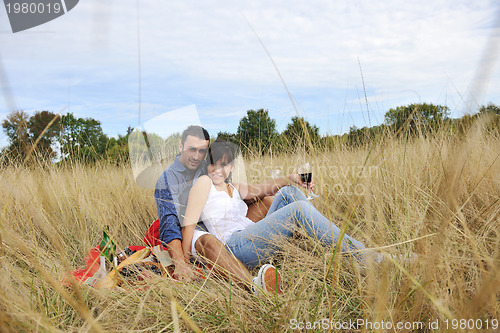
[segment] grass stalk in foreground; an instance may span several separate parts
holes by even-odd
[[[0,174],[1,199],[0,242],[0,325],[4,331],[134,331],[178,331],[200,329],[204,331],[288,331],[293,322],[316,322],[326,319],[341,322],[360,319],[373,322],[424,322],[463,319],[500,320],[500,233],[500,178],[499,137],[485,132],[480,124],[460,138],[451,136],[444,130],[433,135],[409,140],[399,137],[383,137],[368,148],[353,149],[341,145],[333,150],[317,152],[314,156],[302,155],[254,157],[247,165],[258,164],[259,168],[247,168],[249,181],[268,180],[267,169],[281,167],[284,173],[293,172],[298,160],[308,158],[314,160],[316,190],[320,196],[312,202],[347,233],[383,253],[417,253],[420,259],[414,263],[390,259],[377,266],[372,263],[362,272],[351,262],[298,233],[297,237],[285,241],[286,246],[273,262],[282,270],[285,294],[278,299],[259,299],[214,277],[198,283],[183,284],[164,278],[155,278],[140,286],[129,286],[106,292],[76,285],[69,289],[58,284],[70,269],[83,265],[83,259],[88,250],[99,243],[103,225],[109,225],[112,237],[121,248],[130,245],[141,245],[145,230],[156,217],[156,207],[152,191],[136,187],[129,168],[104,164],[32,167],[5,167]],[[441,325],[437,331],[446,331]]]

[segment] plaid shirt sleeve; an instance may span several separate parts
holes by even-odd
[[[167,172],[164,172],[159,179],[156,186],[154,196],[156,201],[158,214],[160,223],[159,230],[160,241],[165,245],[176,239],[182,240],[181,230],[178,215],[178,211],[176,206],[178,206],[178,186],[172,182],[176,180],[167,176]],[[169,185],[169,177],[171,183]]]

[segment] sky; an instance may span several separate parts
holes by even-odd
[[[453,117],[459,117],[489,102],[500,104],[500,71],[496,63],[499,56],[498,1],[431,0],[415,1],[305,1],[289,0],[240,2],[224,0],[207,1],[85,0],[64,15],[45,24],[17,33],[12,33],[5,7],[0,8],[0,97],[0,120],[17,108],[32,114],[39,109],[63,114],[71,111],[77,117],[91,117],[101,121],[104,132],[110,136],[125,134],[129,125],[134,127],[154,119],[168,120],[163,114],[194,105],[200,122],[213,137],[220,131],[236,132],[239,120],[251,109],[267,109],[281,132],[295,115],[302,116],[320,128],[320,134],[339,134],[348,131],[351,126],[364,127],[383,123],[385,111],[398,106],[424,102],[449,106]],[[0,135],[0,147],[8,143],[3,131]]]

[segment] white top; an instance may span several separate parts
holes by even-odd
[[[209,232],[212,234],[222,242],[225,243],[234,232],[244,229],[250,225],[255,223],[246,217],[248,209],[246,203],[242,200],[238,191],[232,184],[229,185],[233,187],[233,197],[231,198],[229,194],[224,191],[218,191],[212,183],[209,194],[201,215],[203,221]]]

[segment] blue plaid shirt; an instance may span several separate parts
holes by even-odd
[[[202,175],[207,174],[207,165],[205,160],[196,171],[192,182],[191,177],[192,173],[179,161],[180,155],[177,155],[173,164],[164,171],[157,182],[154,195],[157,205],[157,209],[160,223],[159,230],[160,239],[164,245],[169,243],[176,238],[182,241],[180,218],[184,216],[190,190],[195,181]],[[204,226],[199,223],[197,228],[203,230]]]

